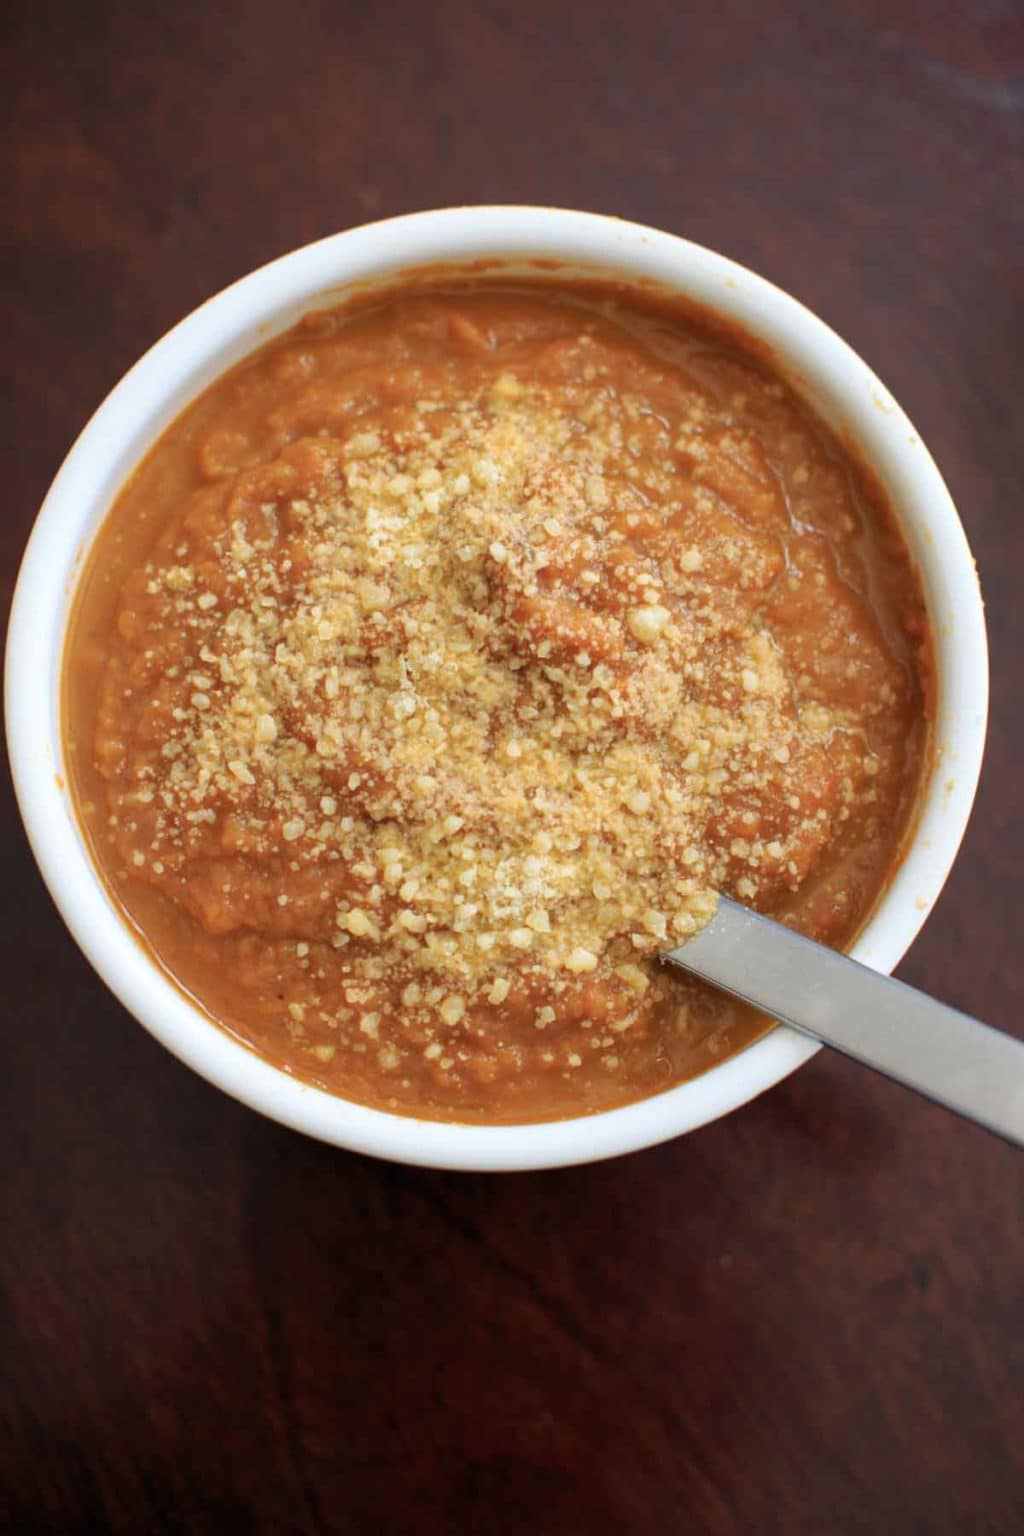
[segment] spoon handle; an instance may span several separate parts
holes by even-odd
[[[691,941],[661,957],[700,976],[803,1033],[812,1036],[1018,1144],[1024,1146],[1024,1043],[799,934],[722,896],[713,919]]]

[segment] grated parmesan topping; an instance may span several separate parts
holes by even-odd
[[[745,865],[740,893],[755,897],[761,872],[787,863],[786,843],[757,837],[708,840],[729,782],[774,788],[793,728],[792,706],[774,643],[754,626],[730,632],[715,604],[693,605],[701,560],[684,547],[676,564],[645,560],[630,537],[629,515],[643,512],[644,495],[618,482],[613,526],[600,429],[587,431],[547,393],[503,374],[491,387],[457,403],[423,400],[402,431],[300,440],[268,467],[240,475],[215,563],[173,565],[153,574],[149,591],[169,595],[180,617],[203,616],[205,635],[174,712],[175,732],[160,750],[152,853],[170,867],[211,827],[225,852],[289,852],[288,878],[341,861],[350,886],[332,907],[334,946],[360,941],[407,969],[430,972],[455,989],[441,1013],[453,1025],[462,995],[495,994],[503,969],[529,961],[551,975],[579,976],[628,950],[642,957],[693,933],[707,920],[737,858]],[[207,897],[203,916],[217,930],[216,901]],[[705,687],[713,648],[716,698]]]

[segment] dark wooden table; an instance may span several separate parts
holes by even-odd
[[[7,1068],[4,1081],[2,1459],[8,1527],[19,1532],[306,1532],[676,1536],[680,1533],[1013,1533],[1024,1526],[1024,1162],[1012,1149],[883,1081],[825,1054],[762,1101],[687,1140],[601,1167],[511,1178],[442,1175],[381,1165],[307,1142],[227,1100],[174,1062],[110,998],[64,932],[32,863],[5,783],[0,880]],[[1021,1032],[1021,467],[1022,13],[1010,0],[616,4],[208,3],[33,3],[9,12],[0,106],[5,123],[3,582],[7,598],[35,508],[76,430],[126,367],[184,311],[253,265],[336,228],[410,208],[468,201],[527,201],[604,209],[684,233],[749,263],[811,304],[878,368],[932,446],[960,507],[987,591],[994,674],[993,724],[973,827],[947,892],[901,975],[1014,1031]]]

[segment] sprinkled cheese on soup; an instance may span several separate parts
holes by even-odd
[[[284,1068],[362,1102],[439,1118],[505,1121],[579,1114],[640,1097],[700,1070],[755,1037],[765,1021],[659,966],[657,952],[699,930],[722,890],[834,944],[851,938],[894,864],[919,777],[925,741],[923,611],[906,555],[885,512],[834,440],[742,342],[623,294],[557,285],[508,287],[481,282],[448,289],[402,291],[310,319],[218,381],[168,430],[119,498],[97,540],[78,601],[66,666],[67,725],[78,805],[104,876],[158,958],[220,1023]]]

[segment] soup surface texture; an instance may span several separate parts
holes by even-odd
[[[703,1070],[763,1032],[767,1021],[658,965],[657,952],[697,931],[722,890],[836,946],[850,941],[898,860],[927,746],[928,649],[919,589],[887,511],[835,440],[741,338],[634,294],[549,281],[514,285],[483,280],[398,290],[311,317],[220,379],[170,427],[123,490],[97,538],[78,595],[65,661],[65,724],[75,801],[105,881],[162,966],[224,1027],[284,1069],[354,1100],[425,1117],[504,1123],[586,1113],[643,1097]]]

